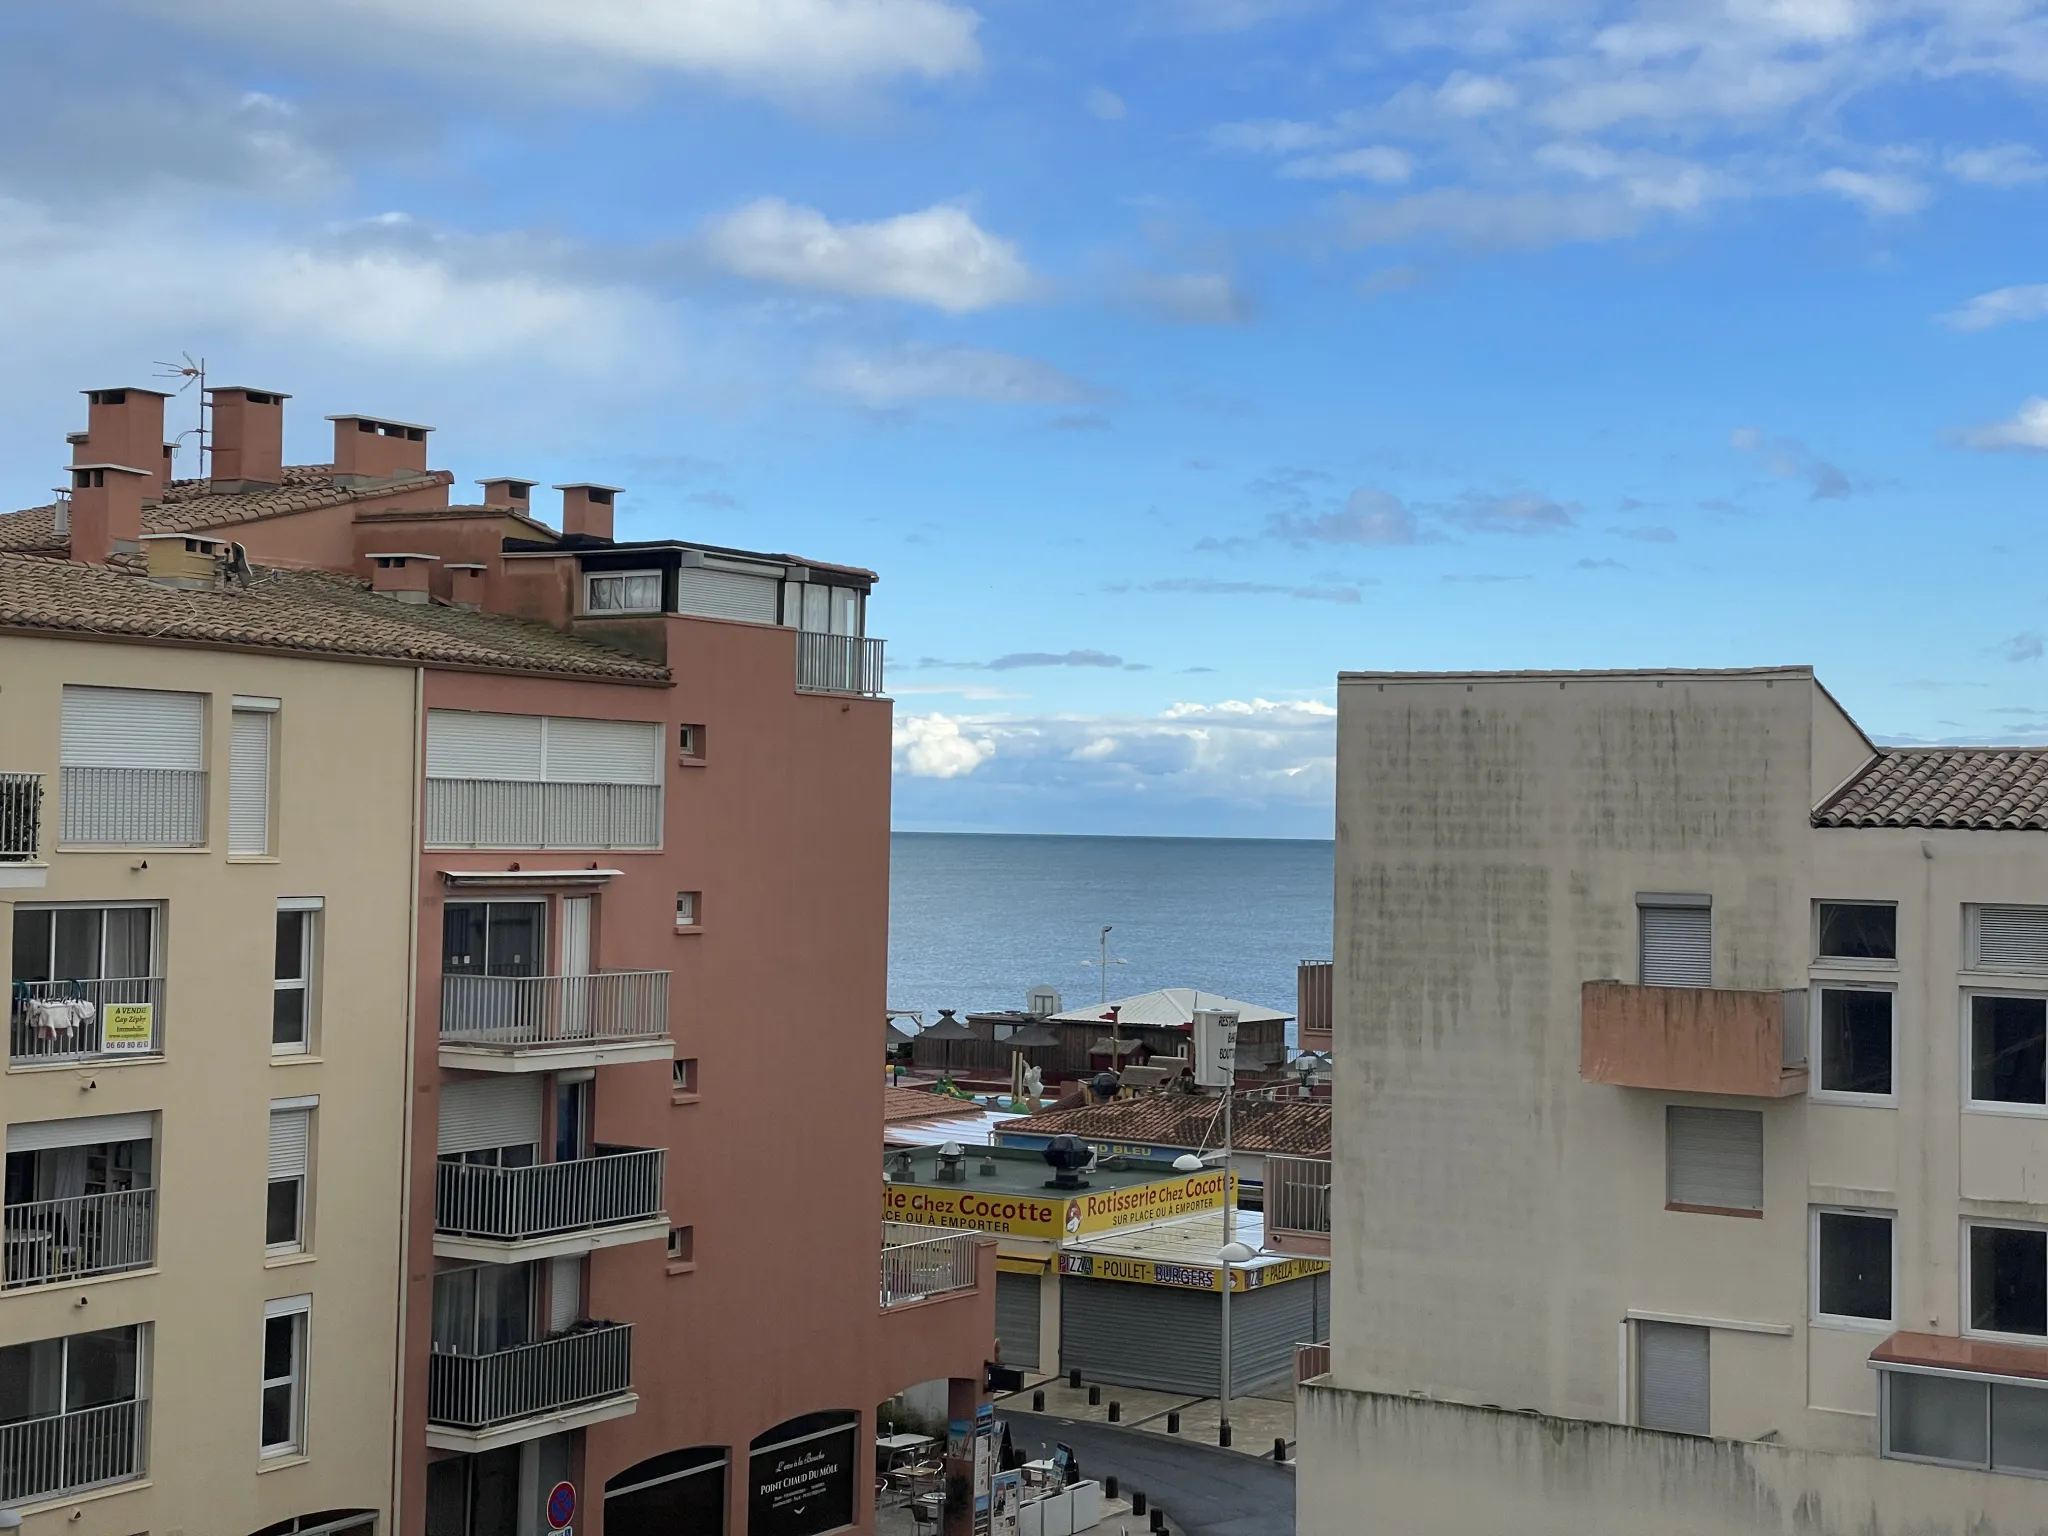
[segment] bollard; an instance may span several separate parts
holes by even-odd
[[[1107,1419],[1108,1423],[1119,1423],[1121,1418],[1121,1406],[1119,1401],[1111,1400],[1108,1405]]]
[[[1180,1415],[1178,1410],[1172,1410],[1167,1413],[1167,1433],[1177,1435],[1180,1431]]]
[[[1131,1494],[1131,1512],[1133,1516],[1145,1516],[1149,1507],[1146,1493],[1142,1490],[1134,1489]]]
[[[1098,1406],[1102,1403],[1101,1390],[1099,1384],[1091,1384],[1088,1388],[1087,1402],[1089,1406]]]
[[[1032,1412],[1041,1413],[1045,1412],[1046,1400],[1044,1389],[1034,1390],[1032,1402]]]
[[[1119,1495],[1119,1479],[1111,1474],[1103,1479],[1103,1494],[1106,1499],[1115,1500]]]
[[[1232,1428],[1227,1422],[1219,1424],[1218,1435],[1218,1446],[1228,1449],[1232,1444]]]
[[[1273,1458],[1277,1463],[1284,1463],[1287,1459],[1287,1442],[1284,1437],[1276,1437],[1274,1441]]]
[[[1081,1371],[1077,1367],[1068,1372],[1068,1385],[1070,1389],[1078,1389],[1081,1385]]]
[[[1165,1512],[1155,1505],[1150,1512],[1149,1528],[1152,1532],[1161,1533],[1166,1530]]]

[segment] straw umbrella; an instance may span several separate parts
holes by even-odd
[[[943,1073],[949,1080],[952,1073],[952,1042],[959,1040],[973,1040],[977,1038],[973,1030],[955,1018],[955,1009],[941,1009],[939,1022],[924,1031],[920,1038],[943,1043]]]

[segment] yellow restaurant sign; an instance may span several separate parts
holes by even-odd
[[[1068,1252],[1059,1256],[1061,1275],[1219,1292],[1221,1269],[1217,1266],[1179,1264],[1102,1254]],[[1293,1259],[1271,1264],[1230,1270],[1234,1294],[1261,1288],[1308,1275],[1327,1273],[1330,1266],[1325,1260]]]
[[[965,1186],[884,1183],[885,1219],[901,1222],[968,1229],[1051,1241],[1218,1209],[1224,1204],[1225,1176],[1219,1169],[1114,1189],[1066,1194],[1011,1194]]]

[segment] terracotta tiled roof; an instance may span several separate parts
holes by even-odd
[[[980,1106],[949,1095],[936,1093],[921,1089],[885,1086],[884,1122],[891,1123],[955,1116],[980,1112]]]
[[[1183,1148],[1221,1145],[1220,1100],[1176,1093],[1163,1093],[1105,1103],[1050,1110],[1003,1123],[1000,1132],[1033,1135],[1073,1134],[1088,1140]],[[1329,1157],[1331,1150],[1331,1106],[1328,1100],[1240,1100],[1233,1110],[1233,1144],[1238,1150],[1308,1157]]]
[[[1917,748],[1885,750],[1812,813],[1816,827],[1886,827],[2048,831],[2048,748]]]
[[[0,628],[141,638],[171,643],[244,647],[510,672],[647,683],[666,682],[671,674],[658,664],[535,623],[438,604],[411,604],[373,593],[359,579],[320,572],[259,569],[249,589],[195,590],[168,588],[130,570],[15,553],[0,553]]]

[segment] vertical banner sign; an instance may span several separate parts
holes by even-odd
[[[1197,1085],[1225,1089],[1234,1083],[1235,1057],[1239,1019],[1237,1013],[1214,1010],[1199,1010],[1194,1014],[1193,1027],[1195,1053],[1194,1072]]]
[[[1019,1513],[1021,1505],[1021,1471],[1013,1470],[995,1473],[992,1482],[992,1508],[990,1536],[1019,1536]]]
[[[998,1451],[993,1404],[982,1404],[977,1409],[974,1444],[973,1479],[973,1528],[976,1536],[990,1536],[992,1509],[992,1483]]]

